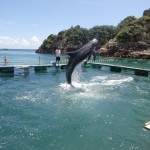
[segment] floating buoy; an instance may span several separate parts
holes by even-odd
[[[139,70],[135,70],[134,76],[135,75],[144,76],[148,76],[148,71]]]
[[[121,72],[123,70],[119,67],[113,66],[110,66],[110,71],[117,72]]]

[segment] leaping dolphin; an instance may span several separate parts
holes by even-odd
[[[88,59],[90,58],[93,53],[94,56],[95,52],[95,49],[98,43],[98,40],[97,39],[93,39],[81,48],[78,50],[73,52],[69,52],[67,53],[70,57],[69,56],[69,61],[67,65],[66,71],[66,75],[67,81],[70,85],[72,85],[71,81],[71,77],[74,70],[77,65],[81,62],[88,57]]]

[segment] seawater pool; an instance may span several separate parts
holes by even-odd
[[[118,73],[110,72],[108,68],[102,67],[101,69],[87,68],[81,70],[77,70],[73,76],[75,89],[71,87],[66,83],[65,70],[51,68],[45,73],[35,73],[33,68],[30,69],[29,75],[20,74],[16,74],[12,77],[0,77],[0,149],[11,150],[9,149],[16,150],[20,149],[24,150],[28,149],[39,150],[43,149],[50,150],[119,150],[123,150],[127,149],[132,150],[150,150],[150,131],[143,128],[144,123],[150,120],[150,77],[145,77],[135,76],[131,74]]]

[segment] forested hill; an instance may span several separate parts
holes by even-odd
[[[96,26],[90,29],[83,28],[78,25],[74,27],[73,26],[69,29],[67,30],[61,31],[56,35],[53,34],[49,35],[47,39],[45,39],[43,43],[36,52],[39,53],[53,53],[56,48],[57,47],[59,46],[62,51],[73,51],[78,49],[94,38],[97,38],[99,42],[99,47],[107,42],[111,39],[115,37],[116,33],[116,27],[112,26]]]
[[[97,52],[99,55],[111,57],[120,57],[137,58],[141,58],[150,59],[150,9],[143,11],[143,16],[139,18],[137,18],[133,16],[129,16],[127,17],[119,23],[116,27],[112,26],[102,25],[104,26],[95,26],[89,29],[83,28],[78,25],[74,27],[73,26],[70,28],[66,30],[61,31],[56,35],[52,34],[48,36],[48,38],[44,40],[43,44],[36,51],[36,53],[54,53],[54,50],[59,46],[62,51],[73,51],[78,49],[87,43],[94,38],[98,38],[99,44],[97,48]]]

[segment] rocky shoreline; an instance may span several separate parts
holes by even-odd
[[[128,43],[128,45],[118,43],[116,40],[117,39],[113,39],[111,40],[100,48],[97,52],[98,55],[106,57],[115,57],[126,58],[143,59],[150,59],[150,45],[146,43],[141,41],[133,43]],[[131,48],[128,49],[126,48],[127,46]]]

